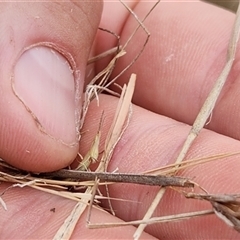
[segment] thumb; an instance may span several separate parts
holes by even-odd
[[[0,64],[0,157],[9,163],[19,168],[31,171],[52,171],[67,166],[75,157],[78,151],[79,130],[79,120],[81,112],[81,104],[85,70],[89,53],[101,15],[102,4],[98,2],[85,1],[75,2],[57,2],[43,2],[27,3],[19,2],[1,4],[0,19],[0,27],[2,35],[0,42],[0,49],[1,53]]]

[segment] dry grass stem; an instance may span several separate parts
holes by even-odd
[[[3,208],[6,212],[7,211],[7,207],[6,204],[2,198],[0,196],[0,204]]]
[[[171,215],[166,216],[149,218],[148,220],[138,220],[126,222],[118,223],[109,223],[93,224],[89,224],[89,228],[97,229],[100,228],[121,227],[123,226],[134,225],[146,224],[151,225],[149,224],[163,223],[175,221],[179,221],[189,219],[194,217],[198,217],[205,216],[211,214],[215,213],[214,212],[213,210],[202,210],[204,211],[199,211],[186,213]]]
[[[236,50],[239,37],[240,27],[240,8],[238,8],[234,25],[228,48],[226,64],[221,73],[215,84],[210,92],[198,114],[188,135],[178,156],[175,163],[177,164],[173,170],[176,172],[184,159],[189,149],[201,130],[204,126],[211,114],[213,110],[217,100],[226,81],[232,67],[235,57]],[[162,188],[157,194],[153,202],[143,219],[146,221],[150,218],[161,200],[164,194],[165,194],[166,188]],[[134,235],[135,240],[139,239],[147,224],[141,224],[136,231]]]
[[[187,152],[203,127],[211,116],[213,110],[217,100],[232,67],[234,61],[240,29],[240,10],[237,11],[235,23],[228,49],[226,63],[224,68],[198,114],[178,156],[175,163],[164,167],[153,169],[141,174],[130,174],[108,173],[107,169],[115,147],[121,138],[129,123],[132,112],[132,106],[131,102],[134,91],[136,79],[136,75],[132,74],[127,85],[120,87],[121,94],[115,92],[109,89],[110,85],[115,83],[116,79],[134,64],[142,53],[149,39],[150,34],[144,24],[145,20],[160,1],[157,1],[142,20],[129,8],[127,4],[119,0],[131,15],[135,18],[137,25],[129,37],[123,45],[120,44],[120,37],[106,29],[100,29],[107,32],[117,38],[118,42],[117,46],[99,55],[89,59],[88,64],[92,63],[107,56],[113,56],[109,63],[101,72],[97,74],[87,86],[85,92],[80,128],[82,128],[91,101],[96,98],[97,102],[100,102],[98,97],[101,92],[105,91],[115,96],[119,97],[119,100],[115,115],[106,137],[102,154],[99,154],[99,145],[101,136],[102,124],[104,117],[104,112],[102,115],[97,133],[89,150],[78,167],[74,170],[64,169],[52,173],[34,174],[25,172],[15,168],[0,160],[0,181],[12,183],[13,184],[0,194],[0,205],[7,211],[7,206],[2,197],[9,189],[16,187],[28,187],[76,201],[76,205],[57,232],[53,240],[70,239],[78,221],[88,206],[87,224],[91,228],[116,227],[130,225],[139,225],[132,238],[139,239],[146,226],[151,224],[182,220],[214,213],[228,224],[240,232],[240,195],[235,194],[229,195],[216,195],[210,194],[202,187],[186,178],[182,178],[174,176],[177,171],[212,161],[229,158],[240,154],[240,152],[232,153],[225,153],[197,159],[190,159],[183,162]],[[147,181],[152,179],[162,186],[160,190],[155,197],[142,220],[133,221],[121,223],[90,223],[91,208],[96,206],[100,201],[100,199],[105,199],[109,200],[110,211],[114,214],[110,200],[114,199],[110,196],[103,197],[98,188],[99,185],[106,185],[112,184],[121,175],[123,183],[125,178],[132,177],[134,183],[154,185]],[[165,186],[169,186],[187,198],[207,201],[211,203],[213,210],[208,210],[157,217],[152,217],[166,190]],[[140,50],[127,66],[111,80],[111,75],[119,58],[123,57],[127,54],[126,50],[129,43],[133,38],[136,32],[141,29],[146,34],[146,38]],[[196,188],[205,194],[197,194],[193,192],[185,192],[184,188],[176,189],[172,186],[178,186]],[[95,172],[89,172],[89,165],[98,159],[99,164]],[[71,191],[82,188],[84,192]],[[121,199],[115,199],[119,201],[128,201]],[[88,179],[83,178],[88,175]],[[143,178],[141,183],[139,178]]]
[[[125,43],[122,48],[124,50],[132,39],[133,37],[140,28],[143,29],[147,36],[145,41],[142,47],[139,52],[129,64],[115,77],[110,81],[107,83],[106,87],[108,87],[113,83],[126,71],[134,64],[141,55],[144,50],[146,45],[147,45],[150,35],[149,31],[147,29],[143,23],[151,13],[158,4],[161,1],[159,0],[157,1],[149,11],[146,15],[143,20],[140,20],[138,17],[130,7],[129,9],[129,6],[121,0],[119,0],[123,5],[135,19],[136,20],[138,24],[137,26]]]
[[[125,55],[126,52],[123,50],[121,50],[111,61],[105,69],[95,76],[91,82],[87,85],[85,92],[85,97],[83,105],[82,112],[80,128],[81,129],[83,125],[86,115],[90,102],[95,98],[93,97],[98,97],[98,94],[102,92],[105,88],[106,90],[105,81],[106,83],[110,76],[110,74],[108,73],[112,72],[112,68],[113,69],[118,58],[119,58]],[[102,78],[100,83],[97,85],[94,84],[101,78]]]
[[[184,195],[188,198],[198,199],[203,200],[210,202],[216,215],[228,225],[231,227],[233,227],[236,231],[240,232],[240,194],[201,194],[191,193],[187,193]]]
[[[212,89],[205,101],[196,118],[191,129],[179,155],[176,161],[176,163],[181,163],[183,160],[187,152],[191,146],[193,142],[206,123],[208,118],[209,118],[212,113],[213,110],[217,100],[225,83],[232,67],[233,62],[234,62],[237,45],[238,39],[239,39],[240,27],[240,9],[239,7],[236,17],[232,33],[230,40],[227,54],[227,58],[225,66],[222,71],[220,75]],[[177,171],[177,166],[176,169]]]
[[[124,129],[123,126],[126,121],[129,115],[129,111],[131,103],[131,99],[133,94],[136,77],[135,75],[132,75],[129,81],[129,85],[123,87],[122,93],[120,97],[119,103],[113,123],[109,130],[108,136],[106,140],[105,149],[98,168],[97,168],[96,172],[105,172],[112,153],[113,149],[120,137]],[[93,196],[88,199],[84,199],[80,202],[78,202],[67,219],[65,221],[58,231],[54,239],[70,239],[72,233],[75,228],[78,221],[82,214],[88,206],[88,203],[93,201]],[[96,195],[93,193],[94,187],[88,187],[85,193],[91,193],[91,195]],[[90,218],[90,212],[87,217]],[[97,148],[94,144],[92,147]],[[93,150],[96,152],[96,149]]]
[[[99,182],[99,179],[96,178],[95,180],[95,184],[92,189],[91,199],[89,203],[89,207],[88,211],[87,218],[86,222],[89,223],[90,221],[91,216],[91,212],[95,199],[96,194],[98,190],[100,180]]]
[[[0,172],[0,180],[7,182],[20,183],[14,187],[26,186],[73,200],[77,201],[77,204],[69,216],[59,230],[54,238],[55,239],[69,239],[80,217],[86,208],[89,202],[93,200],[92,191],[95,181],[79,182],[68,180],[59,181],[59,180],[44,179],[27,175],[19,170],[11,167],[12,166],[6,166],[4,162],[1,162],[3,168],[8,173]],[[134,90],[136,75],[133,74],[130,79],[128,86],[124,85],[119,101],[119,103],[113,123],[108,134],[105,144],[105,149],[100,162],[97,172],[105,171],[109,162],[114,148],[127,126],[131,115],[131,100]],[[96,97],[98,101],[98,94],[107,89],[106,85],[118,59],[126,54],[125,50],[119,46],[95,58],[89,60],[88,64],[110,54],[113,54],[116,49],[115,55],[106,68],[94,77],[86,89],[85,94],[85,100],[83,106],[80,129],[82,128],[90,102]],[[89,156],[86,156],[85,162],[88,165],[89,158],[94,159],[98,157],[98,146],[100,135],[100,131],[99,131],[89,152]],[[84,194],[80,194],[72,192],[69,192],[69,186],[74,187],[84,186],[88,188],[87,189]],[[3,199],[0,203],[6,208]],[[95,196],[94,201],[99,198],[99,196]],[[128,41],[129,42],[133,36],[133,34]],[[110,93],[117,95],[116,93],[112,92]],[[104,183],[105,185],[112,183]],[[128,44],[125,44],[125,49]],[[14,174],[11,173],[13,169]]]
[[[96,171],[100,172],[102,171],[106,171],[109,162],[112,155],[113,150],[127,126],[128,124],[131,112],[131,100],[133,95],[136,79],[136,75],[132,74],[130,78],[128,86],[124,85],[119,101],[112,125],[111,125],[106,139],[104,151],[102,158],[98,167]],[[124,128],[123,127],[126,122],[126,124]]]
[[[79,165],[75,170],[83,171],[87,171],[92,162],[95,163],[97,160],[99,156],[99,147],[101,134],[101,130],[103,119],[103,112],[102,114],[99,126],[98,131],[95,137],[91,147],[90,148],[90,149],[79,164]]]
[[[78,202],[70,214],[64,222],[55,235],[53,239],[54,240],[70,239],[75,228],[77,223],[78,223],[80,216],[82,215],[86,208],[88,204],[88,203],[91,199],[91,197],[88,199],[83,199],[82,202]],[[84,192],[88,194],[89,194],[92,192],[92,188],[90,187]]]
[[[117,46],[102,53],[89,59],[87,63],[89,65],[93,63],[102,59],[103,58],[108,57],[106,56],[112,55],[121,50],[122,50],[122,47],[121,46]]]
[[[179,165],[178,163],[175,163],[164,166],[146,171],[143,174],[165,175],[173,174],[175,170],[176,167],[178,167],[178,171],[181,170],[195,166],[199,166],[201,164],[207,163],[213,161],[220,161],[221,159],[225,160],[227,158],[233,157],[237,155],[240,155],[240,152],[236,152],[234,153],[227,153],[217,154],[212,156],[208,156],[199,158],[186,160]]]

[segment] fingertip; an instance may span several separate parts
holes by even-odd
[[[33,120],[32,122],[31,116],[24,116],[26,121],[28,121],[27,126],[22,123],[22,119],[20,120],[17,118],[11,119],[9,116],[8,120],[15,126],[14,129],[9,127],[9,122],[5,123],[6,127],[3,133],[7,135],[4,142],[2,142],[1,149],[1,158],[5,160],[8,163],[20,169],[29,171],[34,172],[45,172],[52,171],[68,166],[75,158],[78,152],[78,143],[73,144],[71,145],[65,144],[61,141],[51,137],[38,129]]]
[[[87,60],[101,16],[102,1],[96,3],[72,2],[55,3],[51,2],[37,3],[4,3],[0,6],[6,10],[0,14],[2,29],[5,34],[4,38],[0,43],[1,54],[0,69],[1,74],[0,89],[1,94],[0,103],[0,156],[7,162],[18,168],[36,172],[57,170],[70,164],[78,153],[79,129],[83,87]]]

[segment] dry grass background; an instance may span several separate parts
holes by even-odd
[[[205,0],[205,2],[210,2],[221,7],[228,9],[231,11],[232,11],[236,12],[238,5],[238,1],[234,0],[236,1],[230,1],[232,0],[227,1],[217,0]]]

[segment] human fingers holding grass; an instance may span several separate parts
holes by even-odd
[[[108,171],[118,168],[120,172],[141,172],[174,162],[190,129],[188,124],[192,123],[200,107],[224,65],[226,50],[234,15],[201,2],[189,3],[173,3],[167,2],[159,5],[151,15],[146,23],[152,35],[143,55],[129,71],[119,79],[120,84],[127,80],[131,72],[137,73],[137,83],[134,99],[133,113],[130,124],[116,148]],[[61,52],[75,71],[80,70],[80,79],[85,73],[85,67],[91,43],[100,17],[101,7],[92,6],[89,2],[78,7],[69,3],[55,4],[41,4],[32,12],[35,3],[27,8],[21,5],[24,12],[18,19],[23,19],[23,24],[27,24],[31,15],[38,17],[30,24],[29,31],[20,42],[21,34],[10,35],[15,41],[15,49],[20,49],[14,58],[10,37],[5,42],[5,51],[6,57],[11,66],[2,65],[2,95],[9,107],[1,107],[5,117],[0,120],[6,129],[1,136],[1,156],[7,161],[15,166],[34,171],[52,171],[68,165],[73,159],[78,150],[77,145],[72,144],[78,133],[65,129],[67,133],[72,132],[72,135],[57,132],[56,127],[46,128],[53,125],[40,111],[46,107],[39,103],[35,110],[26,108],[26,93],[20,94],[25,83],[21,78],[18,84],[12,70],[22,56],[18,57],[25,48],[39,42],[52,42],[62,49],[67,49],[74,61],[75,65]],[[9,209],[6,213],[1,209],[1,230],[3,238],[52,238],[73,207],[75,202],[70,201],[27,188],[21,189],[14,188],[8,191],[3,197]],[[233,130],[232,121],[238,122],[238,104],[231,104],[238,101],[237,65],[235,64],[226,89],[213,115],[209,128],[215,131],[203,130],[186,158],[207,156],[225,152],[237,152],[240,146],[238,132]],[[220,221],[215,215],[180,222],[152,225],[145,230],[151,235],[143,235],[144,239],[152,237],[173,239],[204,238],[237,238],[237,233]],[[114,222],[141,219],[159,188],[155,187],[143,187],[127,184],[110,186],[110,196],[134,201],[128,202],[112,201],[117,218],[93,209],[91,222]],[[225,161],[214,162],[188,169],[181,174],[192,179],[214,193],[229,193],[238,191],[239,176],[236,170],[239,166],[238,157]],[[100,99],[100,107],[96,107],[96,101],[91,104],[83,131],[89,134],[83,134],[80,143],[80,152],[84,155],[98,127],[98,122],[104,109],[103,141],[117,104],[118,98],[102,95]],[[105,3],[101,25],[120,34],[123,42],[130,34],[134,21],[127,15],[123,14],[120,3]],[[156,216],[193,211],[200,208],[210,208],[202,202],[186,200],[178,194],[169,189],[156,212]],[[72,237],[79,238],[131,238],[136,227],[89,230],[85,227],[85,215],[83,215]],[[101,52],[115,43],[108,35],[101,33],[96,38],[96,52]],[[128,51],[128,55],[120,60],[116,72],[124,66],[141,47],[140,41],[135,41]],[[38,19],[50,18],[45,24],[40,25],[42,30],[31,41],[31,32]],[[141,2],[131,5],[139,16],[144,14],[149,5]],[[28,150],[31,142],[42,154],[34,157],[21,157],[26,149],[33,155],[38,153],[35,147]],[[7,131],[16,134],[12,142],[6,136]],[[115,13],[114,21],[107,21],[111,11]],[[145,36],[142,32],[137,38],[144,41]],[[96,64],[96,69],[101,69],[104,62]],[[21,128],[15,127],[22,118]],[[65,36],[69,36],[68,28],[72,35],[65,41]],[[48,102],[54,103],[55,95]],[[14,21],[10,26],[14,27],[18,23]],[[62,84],[67,87],[70,96],[69,84]],[[6,4],[6,9],[15,6]],[[8,186],[2,183],[1,190]],[[53,13],[57,9],[56,14],[50,14],[46,9]],[[55,207],[55,213],[49,210]],[[53,53],[60,50],[53,48]],[[2,18],[7,16],[5,10]],[[44,11],[38,10],[41,5]],[[85,40],[87,28],[89,32]],[[15,154],[16,144],[19,144]],[[107,204],[103,203],[104,207],[108,208]],[[80,50],[76,45],[80,43]],[[72,99],[77,96],[73,93]],[[17,124],[13,119],[18,119]],[[33,135],[31,129],[35,129]],[[214,20],[219,19],[220,23]]]
[[[82,94],[86,64],[93,39],[100,19],[101,3],[94,5],[86,2],[81,4],[70,3],[62,5],[58,3],[54,4],[46,3],[20,3],[1,3],[1,29],[3,36],[1,40],[1,53],[2,58],[1,71],[1,117],[1,143],[0,150],[2,158],[6,159],[9,163],[26,170],[35,171],[47,171],[66,166],[74,159],[78,150],[78,134],[77,130],[79,123],[78,117],[81,110]],[[89,18],[91,15],[91,23]]]

